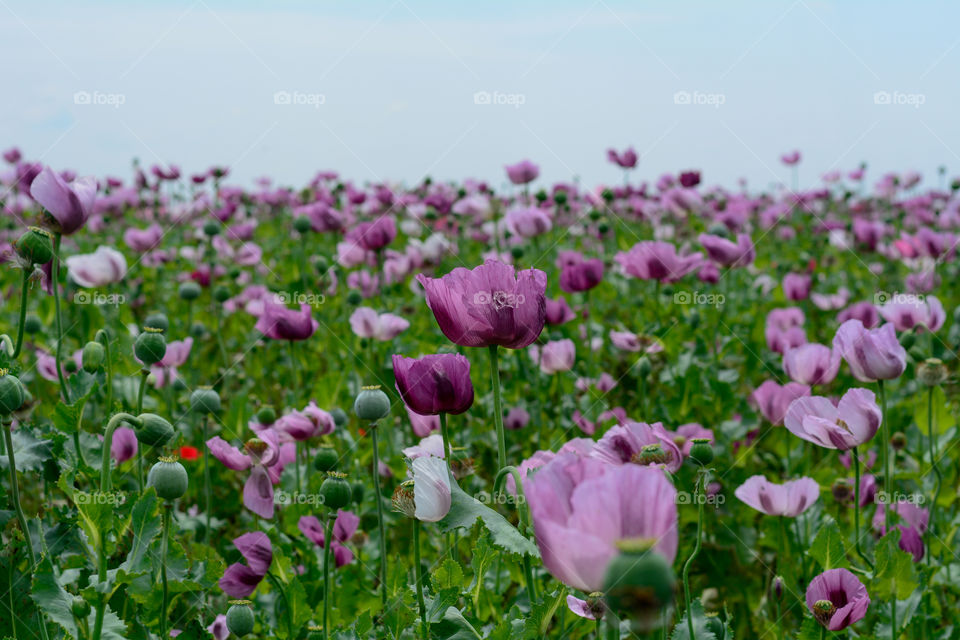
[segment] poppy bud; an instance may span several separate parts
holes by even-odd
[[[20,409],[24,403],[26,398],[24,389],[22,384],[16,376],[9,374],[7,369],[0,369],[0,415],[7,416]]]
[[[555,193],[553,197],[556,204],[561,205],[566,204],[567,200],[567,195],[566,191],[560,190]]]
[[[207,330],[205,326],[202,322],[197,321],[192,324],[190,328],[190,335],[196,338],[202,338],[206,336]]]
[[[79,596],[75,596],[72,601],[71,610],[74,616],[79,619],[86,619],[89,615],[91,611],[91,605],[83,598]]]
[[[75,373],[79,368],[74,360],[70,359],[63,363],[63,368],[66,373],[71,374]]]
[[[606,222],[601,222],[598,226],[598,232],[602,235],[604,235],[608,233],[610,229],[609,224]]]
[[[347,295],[346,299],[348,304],[352,306],[359,305],[363,300],[362,296],[360,292],[356,290],[350,290]]]
[[[690,459],[697,464],[701,466],[709,465],[714,460],[714,452],[709,440],[701,438],[696,438],[692,440],[692,446],[690,452]]]
[[[221,285],[216,287],[213,292],[213,297],[217,302],[222,303],[229,299],[231,296],[230,290],[225,286]]]
[[[350,504],[352,497],[352,489],[346,479],[346,474],[335,472],[328,472],[327,477],[320,486],[319,493],[324,505],[328,508],[334,511],[345,507]]]
[[[275,409],[271,406],[264,406],[257,412],[256,417],[257,421],[261,424],[270,425],[276,421],[277,417]]]
[[[351,487],[352,493],[352,499],[355,504],[360,504],[362,503],[365,491],[365,485],[360,481],[352,483]]]
[[[209,237],[217,236],[220,232],[220,223],[210,220],[205,222],[203,226],[203,233]]]
[[[178,289],[178,294],[181,299],[188,301],[196,300],[201,295],[202,289],[198,283],[191,281],[181,283]]]
[[[45,264],[49,262],[53,259],[53,250],[51,238],[49,232],[36,227],[29,227],[27,231],[14,243],[14,248],[20,257],[31,264]]]
[[[778,600],[782,599],[784,588],[784,581],[782,577],[778,575],[773,579],[772,584],[772,590],[774,595]]]
[[[186,470],[176,457],[161,457],[157,463],[153,465],[148,473],[147,485],[154,487],[158,496],[167,501],[172,501],[180,498],[186,493],[188,485],[188,475]]]
[[[670,565],[660,553],[652,550],[653,541],[648,539],[627,539],[616,542],[621,552],[611,561],[606,570],[604,582],[605,602],[610,609],[633,621],[636,628],[645,631],[657,628],[662,624],[664,609],[672,605],[676,584]]]
[[[520,246],[515,246],[510,249],[511,256],[516,260],[518,260],[523,257],[524,252],[523,248]]]
[[[644,355],[637,360],[636,365],[638,377],[642,378],[646,378],[651,373],[652,369],[652,365],[648,357]]]
[[[192,392],[190,400],[191,407],[198,413],[211,414],[216,414],[220,412],[221,408],[221,403],[220,398],[217,392],[211,388],[207,387],[201,387]]]
[[[294,219],[293,225],[295,230],[300,234],[304,234],[310,231],[312,227],[311,221],[309,217],[305,216],[299,216]]]
[[[917,377],[924,386],[933,387],[940,385],[947,379],[948,375],[947,368],[941,360],[936,358],[928,358],[917,366]]]
[[[82,366],[85,371],[89,373],[95,373],[103,363],[105,358],[105,348],[100,342],[94,341],[89,341],[84,347],[82,353]]]
[[[389,415],[391,407],[389,397],[381,390],[379,386],[366,386],[362,388],[355,401],[354,408],[355,414],[362,420],[369,422],[375,422]]]
[[[830,600],[817,600],[813,606],[813,613],[818,622],[824,627],[828,626],[831,619],[837,608]]]
[[[165,314],[158,312],[154,312],[147,316],[144,322],[144,326],[147,327],[161,330],[165,332],[169,329],[169,322],[167,317]]]
[[[314,266],[318,273],[322,275],[326,273],[329,268],[329,264],[327,260],[323,256],[319,256],[314,259]]]
[[[316,470],[323,472],[327,472],[336,470],[340,458],[338,453],[331,445],[321,445],[314,459],[313,463]]]
[[[247,635],[253,631],[255,620],[254,614],[250,606],[251,602],[247,600],[235,600],[230,602],[230,606],[226,614],[226,623],[228,631],[240,637]]]
[[[841,478],[833,483],[831,490],[835,501],[840,502],[847,502],[853,494],[853,488],[851,483],[847,479]]]
[[[156,364],[162,360],[166,352],[166,342],[162,330],[160,329],[145,327],[143,332],[138,335],[134,345],[134,352],[137,358],[143,363],[148,366]]]
[[[346,413],[340,408],[338,407],[331,410],[330,413],[334,420],[335,425],[338,427],[342,427],[348,422],[348,417]]]
[[[43,327],[43,323],[37,315],[33,314],[28,314],[25,318],[24,328],[26,333],[32,335],[40,332]]]
[[[154,447],[163,446],[172,439],[175,434],[174,427],[165,419],[158,415],[150,413],[144,413],[137,416],[143,425],[139,428],[134,430],[138,441],[145,445]]]
[[[897,431],[891,437],[890,444],[894,450],[899,451],[905,448],[907,444],[907,440],[906,435],[902,432]]]

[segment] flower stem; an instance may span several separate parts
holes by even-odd
[[[136,414],[139,416],[142,412],[144,394],[147,379],[150,373],[148,369],[142,369],[137,399]],[[138,490],[142,491],[144,485],[143,468],[143,462],[144,452],[138,446],[137,459],[137,470]]]
[[[491,371],[494,400],[494,415],[498,445],[498,471],[506,466],[506,459],[505,442],[502,409],[501,391],[498,358],[498,345],[490,345],[489,348],[491,367]]]
[[[172,504],[173,503],[165,502],[162,516],[161,555],[162,606],[160,612],[160,638],[167,638],[167,613],[169,598],[167,571],[167,552]]]
[[[113,398],[113,371],[111,354],[109,336],[105,330],[101,329],[96,332],[96,340],[104,346],[105,354],[106,383],[107,381],[105,414],[109,416],[112,410]]]
[[[858,450],[855,446],[851,451],[853,461],[855,476],[855,483],[854,490],[855,494],[854,515],[854,523],[855,545],[857,553],[865,562],[871,571],[875,568],[861,548],[860,535],[860,480],[861,474]]]
[[[450,442],[447,429],[447,417],[445,412],[440,412],[439,417],[445,457],[447,462],[448,468],[452,468],[452,462],[450,446]]]
[[[70,405],[70,396],[62,370],[61,365],[61,360],[63,336],[60,302],[59,272],[60,268],[60,249],[62,237],[60,233],[55,233],[53,247],[54,251],[54,255],[51,275],[55,310],[55,319],[57,339],[55,354],[55,365],[60,386],[61,394],[65,403]]]
[[[379,467],[378,434],[377,424],[373,423],[370,429],[372,438],[373,460],[373,476],[375,488],[375,499],[377,510],[379,538],[380,564],[380,583],[381,599],[385,609],[387,602],[387,586],[386,582],[387,572],[387,563],[386,544]]]
[[[878,393],[880,397],[882,417],[881,418],[881,449],[884,478],[883,486],[885,495],[884,522],[884,532],[889,531],[890,523],[890,505],[892,502],[892,480],[890,466],[890,455],[889,451],[890,445],[890,427],[887,413],[886,394],[883,380],[877,380],[878,389]]]
[[[24,268],[21,283],[21,292],[19,316],[19,320],[17,332],[17,338],[13,354],[12,359],[16,360],[21,352],[23,341],[25,326],[25,318],[27,306],[28,290],[29,278],[30,274],[28,270]]]
[[[415,569],[415,574],[417,597],[421,620],[422,630],[424,640],[427,640],[429,636],[429,628],[427,619],[425,603],[423,594],[421,557],[420,550],[420,537],[419,533],[420,527],[420,521],[415,518],[413,520],[413,538]]]
[[[928,394],[928,445],[931,469],[934,473],[936,477],[936,481],[934,493],[930,508],[929,525],[930,538],[936,537],[934,531],[936,523],[936,515],[937,503],[942,485],[942,476],[936,456],[937,454],[935,444],[933,402],[933,396],[935,387],[930,387]],[[932,562],[930,549],[928,541],[927,556],[928,567]]]
[[[689,636],[691,639],[696,637],[694,633],[689,584],[689,571],[692,564],[700,551],[703,526],[704,512],[704,507],[703,502],[700,498],[700,486],[706,472],[699,470],[695,480],[694,493],[694,499],[697,503],[698,509],[698,521],[696,541],[694,549],[684,565],[682,575]]]
[[[208,543],[210,539],[211,524],[211,511],[212,499],[209,462],[209,449],[206,445],[208,432],[209,421],[209,417],[206,413],[203,418],[203,464],[204,486],[205,506],[204,510],[205,514],[205,519],[204,542]]]
[[[323,609],[323,636],[324,640],[328,640],[329,636],[329,625],[331,596],[332,592],[330,577],[330,565],[332,557],[332,548],[334,519],[334,515],[328,514],[325,531],[324,546],[324,554],[323,575],[324,593],[323,598],[324,602]]]

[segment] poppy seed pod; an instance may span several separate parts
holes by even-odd
[[[21,382],[16,376],[9,374],[7,369],[0,369],[0,415],[9,415],[21,408],[24,403],[26,398],[25,391]]]
[[[323,472],[327,472],[336,470],[340,457],[338,453],[332,446],[326,445],[321,445],[314,459],[313,463],[316,470]]]
[[[162,330],[145,326],[144,331],[137,338],[134,345],[134,352],[136,357],[143,363],[148,366],[156,364],[162,360],[166,352],[166,342]]]
[[[78,596],[74,596],[71,605],[71,611],[76,618],[81,619],[86,619],[89,615],[91,611],[91,605],[82,597]]]
[[[296,231],[301,234],[304,234],[310,231],[312,227],[312,224],[310,218],[306,216],[299,216],[294,219],[293,226]]]
[[[271,406],[264,406],[256,413],[256,418],[259,423],[266,425],[271,425],[276,421],[277,417],[275,409]]]
[[[230,290],[226,286],[220,285],[215,287],[213,293],[213,297],[217,302],[222,303],[228,300],[231,296]]]
[[[626,539],[616,543],[621,552],[611,560],[605,573],[604,586],[605,600],[610,609],[632,620],[635,628],[645,631],[657,628],[662,624],[664,610],[673,603],[676,581],[669,563],[662,555],[653,549],[653,541],[645,539]]]
[[[144,413],[137,416],[143,425],[135,431],[137,440],[144,445],[156,447],[163,446],[172,439],[175,434],[173,426],[164,418],[158,415],[151,413]]]
[[[346,474],[335,472],[328,472],[319,490],[319,494],[323,502],[324,506],[334,511],[345,507],[350,504],[352,497],[352,490],[350,485],[346,479]]]
[[[31,227],[14,243],[14,247],[18,255],[24,260],[32,264],[45,264],[51,261],[53,257],[53,251],[51,238],[49,232],[36,227]]]
[[[202,289],[196,282],[189,281],[181,284],[178,289],[178,294],[181,299],[188,301],[196,300],[201,295]]]
[[[379,386],[366,386],[361,389],[355,400],[354,409],[355,414],[362,420],[369,422],[375,422],[389,415],[391,407],[389,397],[383,392]]]
[[[211,237],[218,235],[220,233],[220,229],[221,223],[211,220],[209,220],[203,224],[203,233],[208,236]]]
[[[150,328],[165,331],[169,330],[169,320],[165,314],[159,312],[155,312],[148,315],[144,322],[144,326]]]
[[[28,314],[25,318],[24,328],[26,333],[32,335],[40,332],[43,327],[43,323],[37,315],[33,314]]]
[[[161,457],[157,463],[153,465],[148,473],[147,485],[154,487],[159,497],[167,501],[173,501],[180,498],[186,493],[188,485],[188,475],[186,470],[176,457]]]
[[[331,410],[330,413],[333,418],[334,422],[337,427],[343,427],[347,423],[348,419],[347,413],[338,407]]]
[[[704,438],[696,438],[692,440],[692,446],[690,452],[690,459],[697,464],[701,466],[707,466],[714,460],[714,452],[709,440]]]
[[[219,413],[221,409],[221,403],[220,398],[217,392],[211,388],[207,387],[202,387],[197,389],[191,394],[190,403],[192,408],[198,413],[213,414]]]
[[[100,342],[94,341],[89,341],[84,347],[82,353],[82,366],[84,370],[89,373],[94,373],[100,368],[104,361],[105,357],[105,348]]]
[[[365,493],[365,485],[361,482],[358,481],[351,484],[352,495],[352,499],[355,504],[361,504]]]
[[[226,623],[228,631],[240,637],[247,635],[253,631],[255,620],[254,614],[250,606],[251,602],[247,600],[232,600],[226,615]]]
[[[839,478],[831,485],[831,492],[835,501],[842,503],[850,499],[853,494],[853,488],[850,481],[844,478]]]
[[[917,366],[917,377],[924,386],[931,387],[937,386],[945,382],[948,376],[948,371],[942,360],[935,358],[930,358],[925,360]]]

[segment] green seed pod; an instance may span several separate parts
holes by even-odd
[[[135,430],[137,440],[141,443],[148,446],[157,447],[163,446],[174,437],[175,431],[172,425],[164,418],[158,415],[150,413],[144,413],[137,416],[142,422],[142,426]]]
[[[917,366],[917,377],[924,386],[929,387],[934,387],[939,385],[946,381],[948,374],[947,368],[941,360],[936,358],[928,358]]]
[[[707,466],[714,460],[714,452],[709,440],[702,438],[697,438],[692,440],[692,446],[690,452],[690,459],[696,464],[700,466]]]
[[[345,507],[350,504],[352,497],[352,488],[345,478],[345,474],[337,472],[328,472],[327,477],[321,485],[319,492],[323,505],[334,511]]]
[[[211,388],[207,387],[200,387],[191,393],[190,402],[190,406],[195,412],[203,414],[218,414],[221,410],[221,401],[217,392]]]
[[[306,216],[300,216],[295,218],[293,224],[294,228],[298,233],[303,234],[309,232],[312,228],[312,224],[310,218]]]
[[[566,204],[568,197],[566,191],[560,190],[555,193],[553,197],[554,201],[557,205],[562,205]]]
[[[22,407],[26,399],[25,391],[22,384],[18,378],[10,373],[5,369],[0,369],[0,415],[8,416]]]
[[[146,327],[143,331],[136,339],[134,346],[134,352],[137,358],[143,363],[148,366],[158,363],[164,356],[166,352],[166,342],[162,330]]]
[[[347,295],[346,300],[348,304],[352,306],[356,306],[360,304],[363,300],[362,296],[360,292],[356,290],[350,290]]]
[[[355,482],[351,484],[352,496],[352,500],[354,504],[361,504],[363,500],[365,492],[365,485],[361,482]]]
[[[637,373],[639,378],[643,379],[647,377],[651,373],[652,369],[652,365],[648,357],[645,355],[639,358],[636,363]]]
[[[610,609],[633,622],[634,628],[643,631],[655,630],[662,624],[664,611],[673,604],[676,582],[671,568],[662,555],[652,550],[653,540],[621,540],[617,545],[621,551],[609,564],[606,571],[604,583],[605,600]]]
[[[252,632],[255,624],[255,616],[250,606],[251,602],[247,600],[230,601],[230,606],[226,614],[226,623],[228,631],[240,637],[242,637]]]
[[[314,260],[314,266],[318,273],[322,275],[326,273],[329,268],[329,264],[327,260],[322,256],[317,256]]]
[[[209,220],[203,224],[203,233],[209,237],[217,236],[220,232],[221,223],[211,220]]]
[[[524,251],[523,247],[519,246],[513,246],[510,251],[512,256],[516,261],[523,257]]]
[[[104,361],[105,357],[105,348],[100,342],[94,341],[90,341],[84,347],[82,353],[82,368],[89,373],[94,373],[100,368]]]
[[[78,369],[77,363],[72,359],[70,359],[65,361],[62,365],[63,369],[67,374],[71,374],[75,373]]]
[[[155,312],[148,315],[144,322],[144,326],[147,327],[161,330],[165,332],[169,329],[169,322],[167,316],[164,314],[159,312]]]
[[[340,457],[338,453],[332,446],[326,445],[321,445],[314,459],[313,463],[316,470],[323,472],[336,471]]]
[[[192,281],[188,281],[179,285],[178,294],[181,299],[188,301],[193,301],[200,297],[202,289],[198,283]]]
[[[348,422],[348,417],[346,413],[341,408],[337,407],[337,408],[332,409],[330,413],[334,420],[335,424],[338,428],[343,426]]]
[[[25,318],[24,328],[26,333],[32,335],[39,333],[43,328],[43,323],[37,315],[33,314],[28,314]]]
[[[206,336],[207,332],[205,325],[202,322],[198,321],[192,324],[190,328],[190,335],[196,338],[202,338]]]
[[[50,233],[44,230],[36,227],[29,227],[27,231],[14,243],[14,248],[19,256],[31,264],[45,264],[49,262],[53,259],[53,249]]]
[[[389,415],[391,407],[389,397],[381,390],[379,386],[367,386],[362,388],[355,401],[354,408],[355,414],[362,420],[369,422],[375,422]]]
[[[172,501],[180,498],[186,493],[188,485],[188,475],[186,470],[176,457],[161,457],[157,463],[152,466],[148,474],[147,485],[154,487],[159,497],[167,501]]]
[[[76,618],[82,620],[87,618],[91,612],[91,605],[83,598],[79,596],[74,596],[71,605],[71,611]]]
[[[214,288],[213,297],[217,302],[222,303],[229,299],[231,296],[230,290],[226,286],[220,285]]]
[[[257,420],[260,424],[269,425],[273,424],[277,418],[276,410],[271,406],[264,406],[257,412],[256,416]]]

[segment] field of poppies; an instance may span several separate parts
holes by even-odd
[[[623,169],[623,183],[598,186],[553,182],[530,160],[505,166],[505,187],[479,181],[361,184],[328,170],[302,186],[269,181],[238,186],[225,166],[190,175],[173,166],[134,167],[130,177],[92,177],[35,162],[12,147],[0,167],[4,300],[0,341],[0,534],[0,637],[20,639],[277,638],[491,638],[667,638],[674,639],[960,638],[956,350],[960,341],[957,242],[960,238],[960,181],[911,173],[873,175],[865,165],[811,179],[798,151],[781,157],[784,187],[710,186],[695,169],[649,179],[632,149],[607,151],[606,160]]]

